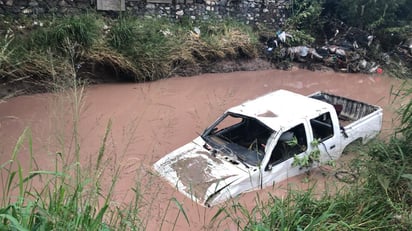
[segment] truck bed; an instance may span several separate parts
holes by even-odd
[[[380,110],[379,107],[362,102],[340,96],[335,95],[323,92],[318,92],[309,96],[309,97],[323,101],[333,105],[337,112],[340,123],[340,125],[344,127],[369,115],[376,111]]]

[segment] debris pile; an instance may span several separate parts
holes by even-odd
[[[381,74],[386,67],[395,64],[400,65],[406,68],[412,68],[412,38],[400,44],[392,52],[384,52],[379,42],[374,35],[354,27],[350,27],[344,31],[336,30],[332,38],[326,40],[323,44],[315,46],[302,45],[296,46],[292,46],[293,34],[283,31],[276,32],[275,36],[271,36],[266,39],[265,48],[266,57],[273,63],[296,62],[306,64],[309,68],[315,64],[326,66],[332,68],[336,71],[356,73],[376,73]]]

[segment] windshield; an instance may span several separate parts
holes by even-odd
[[[245,116],[232,113],[226,113],[220,118],[210,127],[203,133],[202,138],[214,149],[219,152],[229,155],[235,155],[240,160],[252,166],[256,166],[260,164],[265,155],[265,147],[270,136],[274,131],[256,119]]]

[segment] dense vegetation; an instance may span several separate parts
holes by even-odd
[[[391,49],[406,39],[410,38],[412,17],[410,13],[412,9],[412,1],[408,0],[393,1],[377,0],[372,1],[366,0],[345,0],[341,1],[333,0],[317,0],[313,1],[305,0],[294,0],[291,11],[292,16],[287,24],[294,28],[301,30],[317,39],[331,38],[337,29],[342,29],[346,27],[355,27],[368,32],[377,36],[379,41],[385,43],[384,51]]]
[[[28,75],[32,81],[46,81],[58,73],[59,78],[65,78],[71,67],[74,66],[78,76],[83,76],[88,73],[93,73],[95,66],[102,67],[119,78],[140,81],[154,80],[171,76],[179,70],[188,69],[227,58],[253,58],[257,56],[256,44],[257,40],[250,28],[232,21],[219,21],[213,20],[196,24],[186,21],[174,23],[159,19],[145,19],[128,16],[122,16],[116,19],[109,19],[93,13],[62,18],[50,18],[35,20],[19,21],[17,28],[14,21],[2,22],[11,28],[4,34],[0,44],[2,48],[0,55],[0,77],[14,80]]]
[[[112,207],[110,203],[120,168],[115,166],[111,185],[103,190],[101,183],[107,167],[104,163],[106,142],[111,130],[111,124],[108,125],[98,152],[99,156],[89,169],[78,165],[81,150],[79,146],[76,122],[79,118],[79,107],[83,94],[83,88],[79,85],[78,76],[86,77],[95,67],[103,67],[123,78],[141,81],[154,80],[167,77],[187,69],[198,69],[224,59],[254,58],[258,56],[262,45],[258,41],[260,34],[273,33],[273,28],[252,28],[229,20],[225,21],[193,22],[186,20],[174,23],[157,19],[137,19],[127,15],[114,19],[108,19],[93,13],[62,18],[54,18],[33,20],[27,19],[0,22],[9,28],[0,38],[0,77],[2,82],[26,81],[47,88],[58,85],[68,87],[72,90],[73,137],[71,142],[74,148],[67,153],[57,153],[55,157],[55,169],[39,170],[35,168],[36,161],[31,155],[30,160],[31,171],[23,171],[18,159],[19,152],[24,146],[31,153],[32,138],[28,128],[17,141],[9,162],[0,164],[2,196],[0,207],[0,230],[144,230],[148,218],[140,215],[142,187],[138,179],[131,190],[135,193],[132,202],[126,207]],[[399,111],[399,130],[387,141],[377,141],[353,161],[353,170],[359,178],[350,188],[332,193],[327,192],[322,196],[314,195],[313,191],[301,192],[292,191],[285,199],[273,197],[268,201],[256,200],[256,206],[251,210],[240,204],[228,204],[220,209],[211,222],[218,223],[230,218],[240,229],[253,230],[412,230],[412,224],[412,101],[410,100]],[[322,43],[325,37],[330,38],[339,24],[341,29],[352,27],[374,32],[380,42],[382,51],[393,53],[394,62],[390,63],[400,76],[409,76],[399,54],[395,52],[399,44],[411,37],[411,0],[392,1],[320,0],[315,1],[295,0],[290,8],[291,16],[283,30],[287,30],[295,36],[290,45]],[[184,217],[186,212],[179,202],[172,198],[168,206],[177,206]],[[406,89],[396,94],[408,97],[412,92]],[[39,177],[46,179],[41,187],[35,186]],[[376,50],[371,49],[369,54],[379,54]]]

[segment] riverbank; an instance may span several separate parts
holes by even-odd
[[[342,31],[329,38],[327,43],[320,35],[313,35],[314,31],[302,31],[297,29],[296,19],[299,14],[289,19],[291,23],[285,31],[247,25],[228,19],[215,19],[199,22],[189,20],[173,23],[159,19],[152,19],[123,16],[115,18],[107,18],[95,13],[86,13],[69,17],[4,20],[1,25],[9,29],[0,31],[0,48],[0,98],[8,98],[19,95],[53,91],[56,85],[69,87],[74,77],[80,82],[94,83],[111,82],[147,82],[177,76],[191,76],[203,73],[223,73],[236,71],[261,70],[274,68],[285,70],[296,67],[313,70],[332,69],[338,72],[355,73],[381,73],[400,78],[409,78],[412,57],[406,40],[385,52],[377,39],[364,43],[369,36],[366,31],[350,27],[340,28]],[[351,44],[341,42],[356,39]]]

